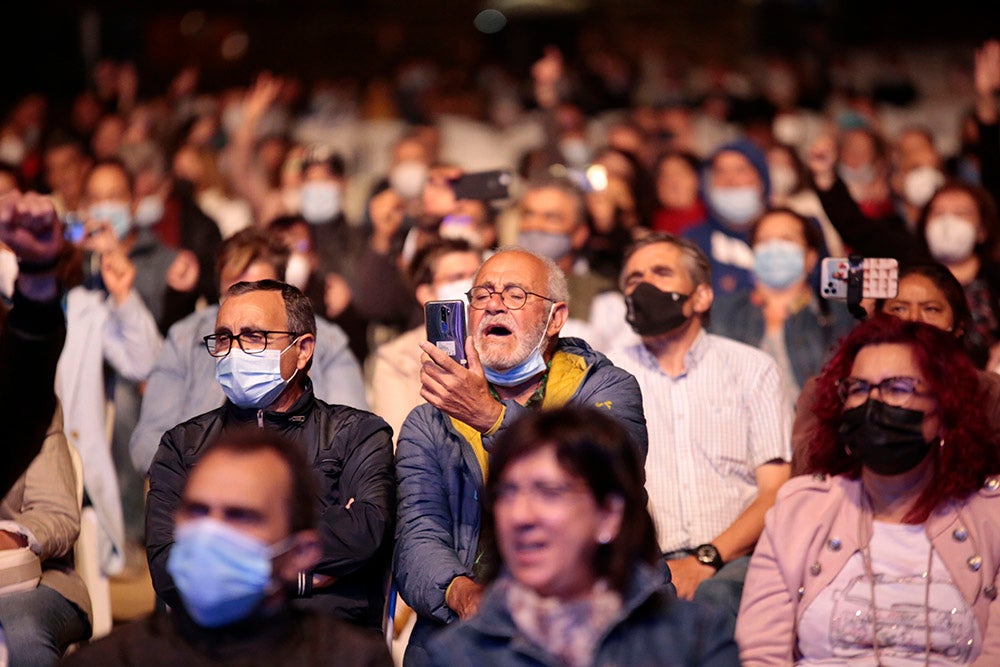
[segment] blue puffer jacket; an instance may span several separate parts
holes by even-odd
[[[663,578],[647,565],[637,564],[633,578],[623,596],[623,606],[618,616],[599,640],[593,664],[597,666],[664,667],[737,667],[739,663],[737,646],[731,631],[731,620],[726,620],[721,612],[695,603],[679,600],[663,585]],[[451,667],[455,665],[489,665],[499,667],[559,666],[560,662],[521,633],[515,624],[506,603],[506,583],[501,579],[486,592],[478,614],[467,622],[457,624],[434,638],[429,647],[430,663],[439,667]]]
[[[397,445],[396,464],[399,505],[394,567],[395,581],[402,598],[418,613],[418,625],[411,636],[411,647],[420,646],[432,628],[458,619],[445,602],[445,591],[456,576],[473,576],[480,530],[479,497],[488,469],[488,454],[496,438],[527,409],[514,401],[505,401],[501,427],[485,435],[425,404],[414,409],[403,424]],[[560,339],[550,367],[542,408],[558,407],[567,404],[609,409],[629,432],[644,463],[648,442],[640,390],[636,379],[577,338]]]

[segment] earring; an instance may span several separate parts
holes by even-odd
[[[605,532],[598,536],[598,542],[603,545],[606,545],[612,541],[613,535],[609,532]]]

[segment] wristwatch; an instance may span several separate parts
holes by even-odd
[[[718,550],[713,544],[707,543],[695,547],[691,552],[700,563],[713,567],[717,572],[724,564],[724,563]]]

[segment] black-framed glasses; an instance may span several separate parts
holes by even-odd
[[[467,292],[467,297],[471,308],[479,310],[486,309],[493,295],[499,295],[502,304],[510,310],[517,310],[523,308],[527,301],[528,294],[555,303],[555,299],[529,291],[515,285],[509,285],[499,292],[483,286],[474,287]]]
[[[922,381],[912,377],[901,376],[886,378],[879,382],[874,384],[859,378],[850,377],[840,380],[837,384],[838,395],[846,407],[856,407],[867,401],[872,389],[876,389],[876,396],[883,402],[894,407],[906,407],[914,396],[931,396],[928,392],[918,390]]]
[[[288,331],[279,331],[252,330],[234,334],[224,333],[208,335],[203,338],[206,348],[212,357],[224,357],[228,355],[232,348],[233,341],[236,341],[240,348],[247,354],[262,354],[267,348],[272,336],[284,335],[297,338],[300,334]]]

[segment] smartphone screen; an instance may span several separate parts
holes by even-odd
[[[468,365],[465,353],[466,321],[465,303],[461,300],[429,301],[425,306],[425,319],[427,340],[463,365]]]
[[[451,181],[451,186],[456,198],[461,199],[487,201],[501,199],[506,199],[509,195],[509,188],[511,181],[511,174],[507,171],[500,170],[465,174]]]

